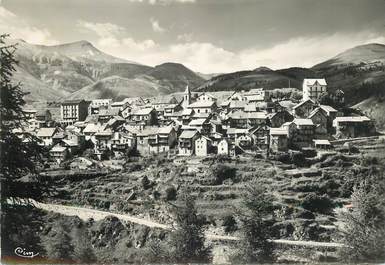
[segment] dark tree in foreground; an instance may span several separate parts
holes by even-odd
[[[65,225],[59,222],[55,225],[55,229],[56,230],[49,232],[54,235],[49,239],[49,244],[47,244],[47,255],[51,260],[58,261],[69,261],[73,260],[74,251],[74,247],[71,241],[71,238],[68,232],[65,228]]]
[[[23,98],[25,94],[21,88],[21,84],[16,84],[12,83],[12,74],[16,71],[15,67],[17,64],[14,54],[16,50],[16,45],[7,45],[5,41],[7,36],[1,34],[0,39],[0,94],[1,98],[0,103],[0,120],[1,124],[0,133],[0,174],[2,191],[1,196],[2,203],[9,198],[29,198],[39,200],[43,197],[45,192],[48,192],[48,183],[41,178],[37,178],[35,165],[40,161],[43,150],[38,144],[38,139],[29,133],[23,132],[21,137],[14,132],[17,130],[21,130],[26,123],[26,119],[22,109],[25,102]]]
[[[210,248],[205,246],[205,238],[202,218],[198,216],[193,198],[189,196],[185,196],[183,199],[183,205],[177,207],[176,214],[176,219],[177,225],[176,230],[171,233],[169,242],[170,248],[170,255],[171,261],[184,263],[189,262],[201,262],[207,263],[210,259]]]
[[[385,262],[385,177],[384,173],[378,173],[377,176],[367,179],[354,189],[352,196],[352,210],[341,214],[341,220],[344,224],[342,231],[342,242],[347,246],[341,249],[340,254],[342,259],[354,262]]]
[[[242,236],[236,254],[232,257],[232,261],[238,263],[260,263],[271,262],[273,259],[273,253],[274,247],[273,243],[268,240],[271,238],[271,232],[269,220],[274,209],[271,196],[267,192],[265,188],[256,183],[246,187],[245,195],[243,202],[246,210],[240,214]]]

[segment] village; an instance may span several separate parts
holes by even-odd
[[[66,100],[60,103],[60,120],[54,119],[49,110],[23,109],[28,122],[16,132],[22,137],[26,131],[35,135],[40,139],[40,144],[49,150],[49,161],[59,164],[75,156],[80,156],[87,148],[97,160],[107,160],[113,157],[136,155],[147,156],[154,154],[166,154],[170,157],[196,156],[201,157],[216,155],[222,155],[234,157],[243,154],[259,154],[265,157],[274,154],[296,150],[313,149],[317,151],[331,150],[335,140],[370,136],[376,134],[375,121],[352,109],[325,105],[318,100],[328,92],[326,79],[303,79],[302,98],[298,100],[277,98],[271,90],[256,88],[247,91],[193,92],[187,86],[184,92],[150,98],[127,98],[115,102],[111,99],[79,100]],[[343,107],[344,99],[343,92],[339,90],[339,93],[329,93],[336,104]]]

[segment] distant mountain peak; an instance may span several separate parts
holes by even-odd
[[[186,68],[183,64],[179,63],[170,62],[167,62],[163,63],[159,65],[155,66],[156,67],[182,67]]]
[[[381,62],[385,62],[385,45],[378,43],[368,43],[370,44],[365,44],[353,47],[342,52],[330,59],[314,66],[311,68],[316,69],[325,68],[338,65],[346,65],[351,64],[353,65],[362,63]]]
[[[77,41],[66,43],[55,45],[50,46],[48,47],[66,48],[70,48],[74,49],[75,48],[84,49],[84,48],[96,50],[100,52],[91,42],[84,40],[79,40],[81,41]]]
[[[259,67],[258,67],[253,70],[254,72],[267,71],[273,71],[273,70],[267,67],[263,66]]]

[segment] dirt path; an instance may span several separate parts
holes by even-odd
[[[146,219],[134,217],[129,215],[121,214],[87,208],[81,207],[39,203],[36,202],[35,204],[37,208],[55,212],[70,216],[77,216],[83,220],[87,220],[92,217],[95,220],[100,220],[108,216],[115,216],[121,220],[127,221],[147,226],[152,227],[170,230],[173,228],[170,226]],[[315,247],[336,248],[341,247],[344,245],[337,243],[322,242],[308,241],[299,241],[280,239],[275,240],[271,241],[278,244],[301,246]],[[206,233],[206,239],[213,241],[236,241],[240,239],[238,237],[222,235],[218,235],[210,233]]]
[[[93,209],[81,207],[60,205],[53,204],[35,203],[36,207],[49,211],[51,211],[63,214],[63,215],[76,216],[83,220],[87,220],[92,217],[95,220],[100,220],[108,216],[115,216],[120,219],[126,221],[143,225],[150,227],[165,229],[171,229],[171,226],[166,225],[162,224],[146,219],[139,218],[128,215],[120,214]]]

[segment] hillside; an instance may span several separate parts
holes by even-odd
[[[31,93],[26,97],[27,101],[59,100],[65,98],[74,98],[84,94],[88,88],[93,87],[92,94],[101,96],[106,94],[106,88],[99,85],[99,81],[106,84],[105,79],[111,77],[115,80],[111,88],[114,92],[107,94],[112,95],[114,99],[129,95],[136,96],[159,94],[166,94],[184,90],[187,83],[193,88],[203,83],[204,79],[180,64],[167,63],[159,66],[153,67],[143,65],[106,54],[96,48],[90,43],[86,41],[81,41],[53,46],[37,45],[30,44],[22,40],[8,40],[7,44],[17,44],[16,58],[19,62],[18,72],[14,75],[14,81],[23,83],[24,90]],[[122,78],[122,80],[131,79],[127,88],[122,85],[122,81],[117,81],[116,77]],[[135,89],[134,84],[139,84]],[[100,87],[101,91],[97,92]]]
[[[160,65],[155,66],[155,67],[147,72],[146,71],[146,75],[150,76],[160,81],[160,84],[166,87],[174,88],[178,91],[183,91],[188,84],[191,88],[195,88],[201,85],[205,80],[199,76],[188,68],[181,64],[168,62]],[[174,92],[170,89],[169,93]]]
[[[261,67],[254,70],[235,72],[216,76],[208,80],[197,89],[200,91],[242,90],[258,87],[263,87],[267,89],[281,88],[288,87],[290,82],[290,87],[295,87],[301,89],[303,78],[326,78],[330,90],[341,89],[345,92],[345,99],[349,105],[353,105],[373,96],[383,95],[385,84],[385,45],[379,44],[368,44],[355,47],[337,55],[332,58],[314,66],[308,69],[295,67],[277,70],[272,70],[265,67]]]
[[[249,89],[257,87],[262,87],[269,89],[288,87],[296,87],[298,88],[302,86],[302,81],[305,76],[317,76],[317,74],[310,69],[300,68],[289,68],[275,71],[266,67],[260,67],[256,69],[247,71],[242,71],[226,74],[219,75],[212,78],[199,87],[198,90],[203,91],[211,91],[234,90],[240,90]]]
[[[378,130],[383,131],[385,130],[385,98],[383,97],[371,97],[359,103],[354,106],[353,107],[360,110],[367,115],[372,118],[375,119],[377,128]]]
[[[68,97],[70,99],[86,99],[88,100],[100,98],[112,98],[116,100],[121,100],[126,97],[145,96],[150,96],[162,94],[166,89],[158,84],[146,79],[140,78],[131,79],[125,78],[118,76],[109,76],[98,81],[75,92]]]
[[[81,41],[53,46],[33,45],[20,40],[9,40],[9,44],[18,43],[18,49],[16,54],[19,64],[14,79],[15,83],[21,81],[25,90],[31,93],[26,97],[27,101],[46,100],[59,100],[65,98],[76,98],[84,95],[101,97],[105,95],[111,95],[115,99],[127,96],[160,95],[183,91],[186,85],[197,91],[213,91],[246,90],[258,87],[269,89],[289,87],[301,88],[303,79],[308,78],[323,77],[327,79],[329,90],[342,89],[345,93],[345,97],[349,105],[354,105],[366,99],[384,94],[385,78],[385,45],[379,44],[369,44],[358,46],[341,53],[330,59],[320,63],[309,69],[296,67],[274,70],[264,67],[231,73],[215,75],[208,80],[179,63],[166,63],[153,67],[139,64],[111,56],[100,51],[87,41]],[[127,83],[127,88],[124,87],[123,83]],[[108,83],[112,87],[105,87]],[[137,89],[133,85],[138,85]]]
[[[354,47],[345,51],[326,61],[316,65],[311,68],[314,69],[318,69],[327,68],[333,66],[340,66],[361,64],[366,64],[376,62],[385,62],[385,45],[381,44],[374,43],[370,44],[367,44]]]

